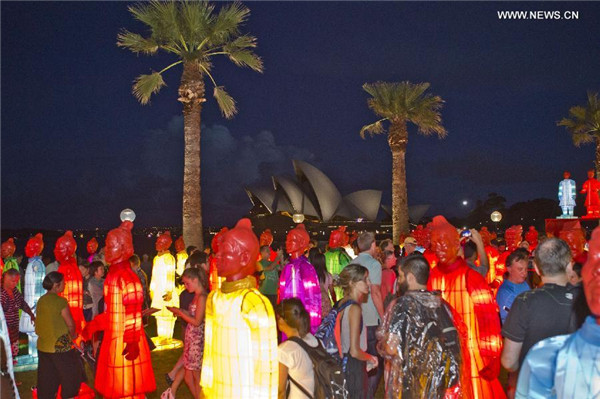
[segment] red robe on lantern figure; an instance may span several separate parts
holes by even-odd
[[[82,276],[77,264],[77,260],[75,252],[77,247],[72,231],[69,230],[56,241],[54,252],[55,257],[59,264],[58,271],[64,275],[65,290],[59,295],[67,299],[72,316],[74,320],[77,334],[80,334],[85,324],[85,320],[83,314],[83,281]]]
[[[447,301],[461,317],[467,331],[466,343],[468,354],[464,361],[469,363],[465,368],[469,374],[466,379],[472,386],[472,395],[466,395],[477,399],[507,398],[498,379],[500,368],[500,356],[502,348],[502,343],[500,321],[496,302],[486,282],[480,274],[468,267],[464,259],[458,256],[460,240],[457,230],[442,216],[435,216],[432,223],[431,246],[439,260],[437,267],[432,269],[428,283],[428,289],[441,291],[443,299]]]
[[[154,391],[156,386],[149,348],[144,332],[142,318],[143,290],[140,280],[132,269],[128,259],[134,254],[131,232],[133,221],[125,220],[119,227],[110,231],[106,237],[105,258],[110,266],[104,285],[105,311],[94,318],[85,329],[84,336],[88,339],[96,330],[104,330],[104,336],[96,366],[95,389],[106,398],[144,398],[146,393]]]

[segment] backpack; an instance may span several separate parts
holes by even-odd
[[[301,391],[312,399],[346,399],[348,396],[345,374],[337,360],[330,356],[320,344],[316,347],[312,347],[298,337],[289,337],[288,340],[297,343],[307,353],[313,364],[314,376],[314,394],[310,395],[303,387],[290,377],[290,379]]]
[[[338,315],[347,307],[357,302],[350,300],[340,305],[338,301],[322,321],[314,335],[320,342],[326,352],[336,360],[341,366],[343,362],[343,357],[340,339],[340,323],[338,320]]]

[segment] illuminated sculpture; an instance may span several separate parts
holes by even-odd
[[[563,175],[564,179],[559,183],[558,192],[559,205],[562,210],[562,214],[557,218],[574,218],[574,208],[576,205],[576,184],[574,180],[570,179],[570,173],[566,170]]]
[[[219,249],[219,245],[223,239],[223,235],[229,230],[227,227],[223,227],[212,239],[211,244],[212,253],[209,259],[209,283],[211,291],[220,288],[221,284],[224,279],[218,275],[216,254],[217,254]]]
[[[156,387],[150,352],[143,328],[142,316],[143,290],[140,280],[130,266],[129,259],[134,253],[131,231],[133,225],[132,220],[124,220],[119,227],[110,231],[106,238],[105,260],[111,264],[104,285],[104,294],[106,311],[98,315],[89,323],[84,332],[84,337],[88,340],[95,331],[104,330],[104,336],[96,366],[95,388],[104,398],[144,398],[146,393],[154,391]]]
[[[600,181],[593,177],[595,173],[594,170],[588,170],[588,179],[583,184],[582,189],[579,193],[587,194],[585,201],[585,205],[588,213],[581,218],[600,218],[600,199],[599,195],[600,187]]]
[[[500,357],[502,346],[500,322],[497,305],[487,284],[481,275],[468,267],[464,259],[458,256],[459,246],[459,235],[456,229],[442,216],[436,216],[433,220],[431,240],[431,245],[439,260],[437,267],[431,271],[428,287],[431,290],[440,290],[443,297],[461,317],[467,331],[466,339],[468,354],[465,358],[469,365],[467,369],[472,387],[472,397],[476,399],[486,398],[502,398],[506,397],[498,379],[500,368]]]
[[[418,237],[415,237],[419,246],[423,247],[425,249],[423,255],[426,259],[430,265],[432,269],[436,267],[438,260],[436,254],[432,251],[431,246],[431,240],[430,242],[432,228],[432,224],[431,222],[427,224],[422,233],[417,233]]]
[[[600,240],[600,228],[596,228],[589,243],[590,253],[587,261],[582,270],[583,286],[587,303],[591,314],[579,330],[572,334],[555,336],[541,341],[530,349],[521,368],[517,385],[516,398],[522,399],[529,398],[600,398]]]
[[[491,245],[491,240],[493,239],[493,235],[489,231],[486,226],[483,226],[479,232],[482,239],[484,245],[484,249],[488,258],[489,269],[486,278],[486,282],[491,285],[496,279],[496,265],[500,256],[499,251],[495,247]]]
[[[29,259],[25,275],[24,294],[24,298],[31,309],[35,312],[38,300],[45,292],[42,286],[42,282],[45,276],[45,267],[40,255],[44,249],[43,237],[40,232],[26,242],[25,253]],[[28,334],[28,355],[19,357],[19,363],[35,363],[37,356],[37,341],[38,337],[35,331],[35,327],[27,313],[23,313],[20,320],[19,330]]]
[[[98,248],[98,243],[95,237],[88,241],[86,248],[89,255],[88,258],[88,262],[91,263],[94,259],[94,257]]]
[[[185,269],[185,264],[188,257],[186,250],[184,240],[182,235],[175,241],[176,259],[176,272],[180,277]]]
[[[252,230],[250,219],[241,219],[234,228],[223,234],[217,255],[218,274],[226,278],[220,289],[211,292],[207,299],[205,318],[205,343],[201,377],[201,385],[206,398],[237,399],[276,399],[278,394],[278,370],[276,324],[271,302],[256,289],[256,280],[253,276],[259,251],[259,243]]]
[[[516,249],[517,249],[522,240],[522,235],[523,229],[521,225],[513,225],[506,230],[504,237],[506,245],[506,250],[500,255],[493,272],[491,268],[489,274],[493,274],[493,280],[491,280],[490,286],[495,293],[498,288],[504,280],[503,276],[506,271],[506,260],[511,253]]]
[[[530,250],[532,251],[537,247],[538,243],[538,237],[539,235],[537,231],[534,226],[529,226],[528,230],[525,234],[525,239],[530,245]]]
[[[346,231],[346,226],[340,226],[339,228],[331,232],[329,240],[329,250],[325,254],[327,271],[333,276],[333,280],[337,283],[339,275],[345,266],[351,262],[351,257],[346,252],[344,248],[348,243],[349,238],[345,231]],[[334,289],[336,294],[336,298],[342,298],[344,295],[343,291],[341,287],[335,286]]]
[[[4,265],[3,272],[11,269],[15,269],[20,272],[19,266],[17,261],[15,257],[13,256],[16,249],[13,238],[9,238],[8,240],[1,244],[0,249],[0,255],[4,261]],[[21,282],[19,281],[17,285],[17,289],[21,292]]]
[[[271,247],[272,244],[274,239],[272,233],[270,229],[265,229],[261,234],[259,238],[259,243],[260,247],[267,246],[269,246],[270,253],[269,257],[269,261],[273,262],[277,256],[277,254]]]
[[[311,333],[315,333],[321,321],[321,292],[317,273],[304,254],[308,247],[310,239],[308,234],[303,224],[299,224],[288,233],[286,240],[286,250],[290,255],[290,262],[284,266],[281,274],[279,288],[279,301],[293,297],[301,300],[310,316]],[[343,237],[347,236],[342,231]]]
[[[62,236],[58,238],[55,245],[54,254],[56,259],[59,263],[59,267],[57,271],[63,274],[65,286],[64,291],[59,295],[67,299],[72,316],[74,320],[77,334],[80,334],[84,326],[85,322],[83,314],[83,281],[82,276],[77,264],[77,260],[75,252],[77,247],[72,231],[69,230]]]
[[[175,281],[175,270],[176,268],[175,259],[169,251],[172,241],[169,230],[158,236],[155,245],[156,251],[158,252],[153,262],[152,276],[150,286],[150,292],[152,297],[151,308],[161,309],[154,314],[157,326],[157,336],[153,340],[157,346],[165,347],[172,344],[172,338],[174,325],[176,318],[167,308],[167,306],[175,307],[179,307],[179,297],[176,292]]]
[[[583,264],[587,261],[587,253],[585,250],[585,246],[586,242],[585,233],[581,226],[579,221],[570,221],[565,223],[559,233],[559,238],[566,242],[571,250],[573,262]]]

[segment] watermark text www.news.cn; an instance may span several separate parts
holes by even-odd
[[[497,11],[498,18],[502,20],[579,20],[579,11],[545,11],[539,10],[535,11],[529,10],[531,11]]]

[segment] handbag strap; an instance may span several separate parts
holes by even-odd
[[[314,399],[314,397],[300,384],[288,373],[288,377],[291,382],[298,388],[310,399]]]

